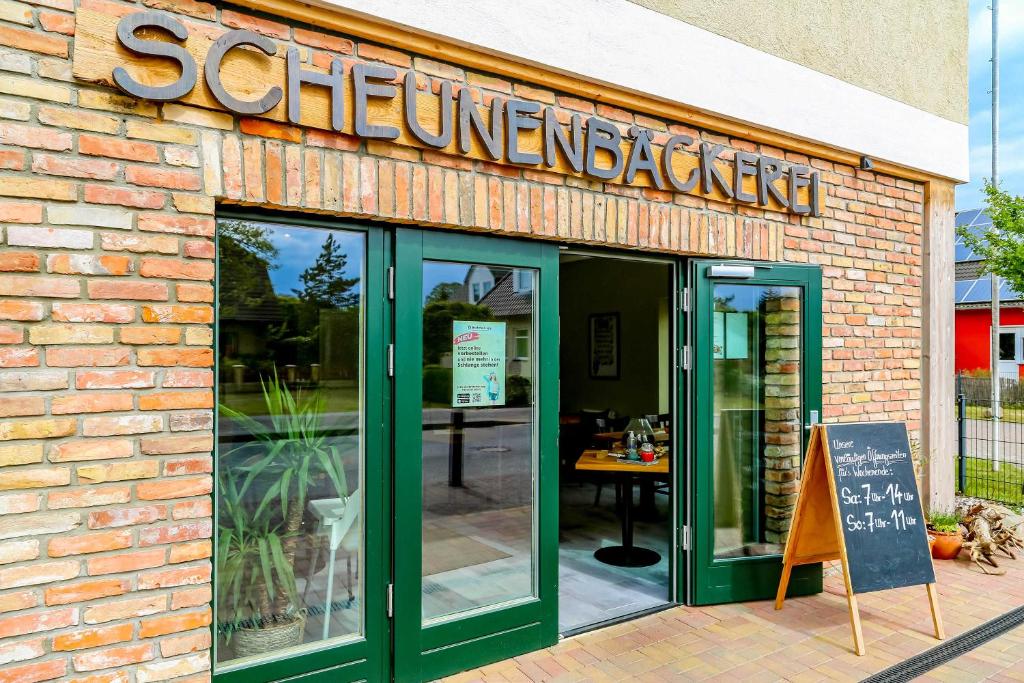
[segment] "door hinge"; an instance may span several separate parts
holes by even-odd
[[[679,349],[679,362],[683,370],[689,371],[691,367],[691,355],[690,346],[684,346]]]
[[[682,301],[681,306],[683,312],[690,312],[690,290],[688,287],[681,290],[681,297]]]
[[[394,345],[393,343],[389,343],[387,349],[387,373],[388,377],[394,377],[395,366]]]
[[[388,299],[393,301],[395,298],[395,270],[393,266],[387,268],[387,295]]]
[[[394,610],[394,601],[393,597],[394,593],[393,588],[393,584],[389,583],[386,588],[386,613],[388,618],[393,618]]]
[[[689,551],[691,548],[691,541],[690,528],[687,524],[679,528],[679,544],[684,551]]]

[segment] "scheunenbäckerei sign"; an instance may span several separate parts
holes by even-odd
[[[737,150],[728,161],[724,145],[697,141],[691,135],[658,133],[633,124],[624,134],[616,123],[527,100],[495,97],[485,104],[473,101],[473,89],[435,78],[432,90],[419,89],[415,70],[403,72],[388,65],[335,57],[323,68],[303,61],[304,50],[289,46],[282,55],[277,41],[249,30],[230,30],[221,34],[189,27],[171,14],[145,11],[118,17],[89,9],[78,9],[73,74],[80,79],[113,85],[135,98],[160,102],[174,101],[358,136],[470,157],[640,187],[648,187],[805,215],[821,215],[820,175],[804,164],[786,164],[766,156]]]

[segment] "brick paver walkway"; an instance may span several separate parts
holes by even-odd
[[[925,587],[913,587],[858,596],[868,654],[860,658],[853,653],[842,579],[837,567],[827,568],[826,591],[818,596],[788,600],[782,612],[775,612],[770,601],[696,608],[679,606],[650,616],[563,640],[555,646],[451,677],[450,682],[563,681],[670,681],[693,680],[749,681],[856,681],[939,644],[933,637]],[[999,561],[1007,571],[1003,576],[984,576],[962,556],[958,561],[936,562],[940,601],[948,637],[955,636],[1024,603],[1024,559]],[[1024,681],[1024,628],[1020,628],[930,673],[932,681]]]

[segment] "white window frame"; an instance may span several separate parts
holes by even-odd
[[[1015,335],[1015,358],[1004,360],[1000,358],[1000,362],[1015,362],[1019,364],[1024,364],[1024,326],[1000,326],[999,330],[1000,335],[1011,333]]]
[[[516,269],[514,272],[514,281],[513,279],[515,293],[522,293],[532,291],[533,285],[533,281],[532,272],[528,269]],[[526,279],[526,283],[523,282],[524,275]]]
[[[514,331],[514,343],[515,359],[523,361],[529,360],[529,352],[531,339],[530,328],[516,328]],[[521,339],[525,339],[526,341],[527,355],[519,355],[519,344]]]

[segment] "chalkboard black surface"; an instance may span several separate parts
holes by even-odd
[[[904,423],[829,424],[824,428],[835,489],[853,593],[861,593],[914,585],[934,583],[935,579],[906,427]]]

